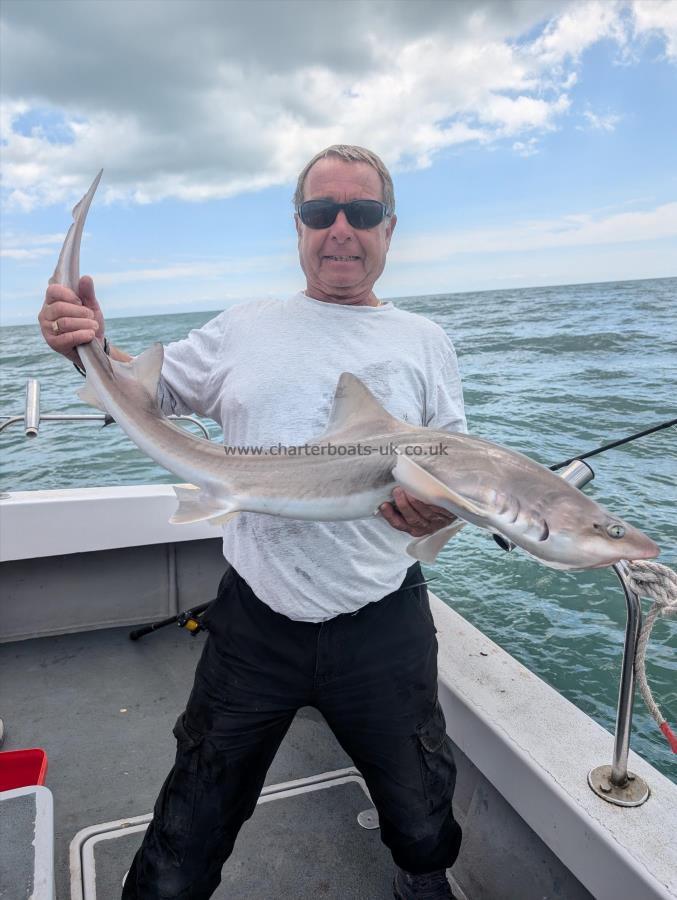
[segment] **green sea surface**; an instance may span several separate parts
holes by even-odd
[[[677,278],[402,298],[395,304],[437,321],[455,342],[462,370],[469,430],[549,465],[676,416]],[[446,547],[437,564],[427,569],[433,591],[457,611],[608,730],[614,729],[626,610],[619,583],[610,569],[568,574],[543,567],[519,551],[503,553],[486,533],[468,527]],[[137,450],[115,425],[102,430],[96,423],[67,424],[44,422],[36,439],[26,440],[20,427],[11,427],[0,434],[2,461],[0,491],[169,482],[176,480]],[[677,569],[677,429],[672,427],[591,459],[597,477],[585,489],[586,493],[648,533],[662,548],[661,562]],[[42,413],[91,413],[75,396],[82,380],[68,363],[45,348],[36,325],[0,328],[1,387],[0,415],[22,414],[27,377],[40,379]],[[215,312],[109,319],[106,331],[113,342],[135,355],[154,341],[168,342],[205,323]],[[648,651],[648,675],[654,694],[669,722],[677,729],[677,618],[658,620]],[[631,747],[677,783],[677,761],[638,695]],[[210,433],[217,440],[221,431],[211,422]]]

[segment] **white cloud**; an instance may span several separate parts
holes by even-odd
[[[525,142],[519,141],[513,143],[512,148],[517,154],[525,158],[535,155],[539,152],[538,141],[536,138],[531,138]]]
[[[3,234],[0,250],[0,257],[22,261],[37,259],[46,256],[54,255],[54,246],[63,243],[64,234],[16,234],[12,232],[7,232]]]
[[[218,281],[222,283],[223,279],[238,276],[245,276],[250,273],[272,273],[286,267],[296,266],[297,262],[296,254],[243,257],[214,261],[196,260],[183,263],[145,268],[131,269],[100,273],[96,275],[96,285],[106,287],[127,284],[141,284],[151,282],[188,280],[192,282],[197,281]]]
[[[461,230],[410,237],[394,243],[390,255],[391,264],[438,264],[462,254],[518,253],[560,248],[653,241],[677,236],[677,202],[671,202],[646,211],[622,212],[601,216],[589,212],[573,214],[558,219],[511,223],[508,227],[492,229]]]
[[[620,115],[609,113],[605,115],[600,115],[595,113],[590,110],[585,110],[583,114],[588,123],[588,127],[593,130],[598,130],[608,132],[613,132],[620,121],[622,117]]]
[[[333,142],[367,143],[395,168],[426,167],[442,149],[472,142],[486,144],[508,137],[524,148],[534,147],[532,138],[559,125],[570,110],[577,63],[584,49],[603,38],[627,42],[627,16],[621,0],[565,3],[561,0],[515,3],[492,0],[446,3],[424,0],[393,3],[356,2],[233,2],[137,0],[131,27],[129,4],[94,0],[27,3],[4,0],[2,27],[2,86],[6,99],[3,152],[6,198],[10,205],[24,210],[77,197],[100,166],[106,168],[107,201],[153,202],[170,196],[190,201],[224,197],[291,181],[311,153]]]
[[[542,34],[527,48],[527,52],[543,67],[558,65],[567,60],[578,61],[584,51],[602,38],[611,38],[622,47],[628,40],[627,25],[623,16],[625,4],[620,0],[588,0],[588,2],[572,2],[562,14],[547,25]]]
[[[0,257],[22,261],[36,259],[50,254],[52,251],[46,248],[35,248],[31,249],[15,248],[3,248],[0,249]]]
[[[677,60],[677,3],[673,0],[633,0],[632,9],[636,33],[645,36],[654,34],[664,39],[666,54],[669,58]]]

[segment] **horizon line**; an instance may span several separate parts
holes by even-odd
[[[506,292],[511,291],[524,291],[548,288],[558,288],[581,287],[589,285],[637,283],[648,281],[663,281],[677,279],[677,275],[652,276],[637,278],[611,279],[599,281],[566,282],[555,284],[538,284],[474,290],[464,290],[413,295],[409,294],[385,297],[380,299],[391,302],[436,297],[443,297]],[[178,311],[163,311],[105,316],[105,321],[112,321],[124,319],[145,318],[155,315],[194,315],[211,312],[216,313],[230,306],[262,299],[269,295],[253,295],[223,301],[224,306],[200,309],[186,309]],[[38,309],[33,319],[17,320],[10,323],[3,323],[0,319],[0,328],[20,327],[30,325],[37,324]],[[280,296],[289,295],[289,292],[280,292]],[[0,297],[0,310],[3,303]]]

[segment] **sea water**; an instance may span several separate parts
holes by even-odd
[[[395,300],[396,305],[438,321],[456,345],[464,383],[469,430],[549,465],[677,416],[676,407],[677,278],[652,280],[414,297]],[[566,574],[540,565],[519,551],[504,553],[485,532],[468,527],[445,548],[437,564],[426,569],[432,588],[442,599],[608,730],[614,728],[626,612],[624,596],[610,569]],[[0,491],[166,482],[176,480],[137,450],[115,425],[103,429],[96,423],[61,424],[43,422],[38,438],[27,440],[20,425],[0,433],[2,460]],[[652,536],[662,549],[661,562],[677,569],[677,429],[672,427],[591,459],[596,476],[584,492]],[[2,391],[0,415],[22,414],[27,377],[40,380],[43,413],[89,413],[75,394],[82,381],[71,365],[46,348],[36,325],[0,328]],[[135,355],[154,341],[170,342],[212,318],[213,311],[108,320],[107,333],[112,342]],[[655,697],[669,721],[677,731],[677,618],[658,620],[648,650],[648,675]],[[637,696],[631,746],[677,783],[677,760]],[[211,422],[210,433],[217,440],[221,431]],[[611,762],[611,758],[590,761],[597,765]]]

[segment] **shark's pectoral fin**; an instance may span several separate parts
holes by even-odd
[[[435,533],[414,540],[406,548],[407,553],[414,558],[426,563],[433,563],[444,546],[466,525],[465,515],[483,516],[484,512],[479,505],[457,493],[405,455],[398,453],[397,461],[392,473],[393,477],[404,490],[423,502],[450,510],[461,518]]]
[[[392,476],[408,493],[425,503],[436,505],[449,510],[458,516],[465,519],[467,515],[485,518],[487,513],[475,502],[453,490],[408,457],[402,454],[398,454],[397,462],[393,469]]]
[[[173,524],[188,524],[203,521],[207,521],[215,525],[221,524],[239,512],[234,503],[230,505],[226,502],[213,500],[200,489],[191,485],[174,485],[174,490],[180,505],[168,521]]]
[[[412,557],[422,562],[429,563],[434,563],[439,553],[449,540],[453,538],[466,524],[463,520],[458,520],[450,525],[430,535],[414,540],[407,546],[406,551]]]

